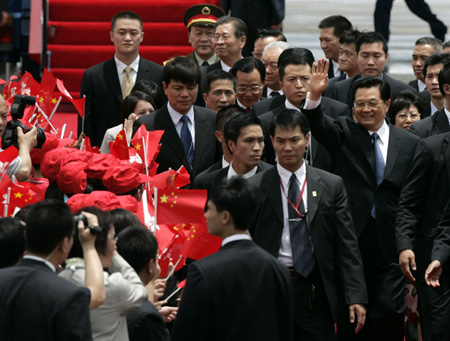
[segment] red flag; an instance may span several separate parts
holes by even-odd
[[[36,203],[39,200],[35,197],[35,193],[30,189],[30,185],[28,182],[16,183],[10,182],[6,191],[2,192],[3,196],[2,208],[4,213],[8,217],[12,217],[17,209],[19,210],[25,206]],[[10,193],[8,203],[8,189]],[[5,207],[7,204],[7,212],[5,212]]]
[[[3,177],[6,173],[6,171],[9,166],[14,159],[19,155],[19,151],[16,147],[11,145],[11,146],[4,150],[0,152],[0,178],[4,178]],[[1,187],[0,190],[2,189]]]
[[[56,84],[58,89],[74,106],[79,114],[82,118],[84,117],[85,105],[85,97],[78,99],[73,99],[72,97],[65,87],[63,81],[59,79],[57,79]]]
[[[208,231],[206,223],[200,223],[196,224],[190,224],[191,227],[188,234],[182,250],[181,249],[181,254],[187,258],[198,260],[218,251],[221,247],[222,239],[216,236],[211,235]]]
[[[31,96],[38,96],[40,90],[40,86],[38,82],[34,79],[30,73],[26,72],[25,73],[18,82],[10,82],[7,93],[5,98],[8,99],[18,94],[26,95]]]
[[[162,251],[158,257],[158,262],[160,266],[161,270],[160,277],[166,277],[168,273],[169,263],[171,263],[174,265],[179,261],[182,248],[184,244],[184,240],[182,236],[177,234],[173,236],[168,246]],[[183,267],[185,262],[180,261],[175,269],[175,272]]]
[[[154,161],[159,153],[161,146],[160,141],[165,131],[159,130],[148,132],[144,124],[142,124],[136,132],[133,137],[131,141],[132,144],[141,158],[143,163],[145,164],[145,160],[147,161],[147,165],[149,169],[154,168]],[[146,154],[147,155],[143,154],[145,149]]]
[[[207,190],[162,190],[158,192],[157,205],[157,219],[158,223],[167,224],[193,223],[204,222],[204,211],[207,198]]]
[[[183,165],[180,170],[176,171],[171,169],[167,171],[152,176],[154,180],[150,182],[151,188],[152,189],[155,187],[159,189],[177,189],[185,186],[190,183],[190,175],[187,171]]]
[[[186,283],[186,279],[182,281],[177,284],[177,288],[184,288]]]
[[[120,160],[129,160],[129,155],[125,129],[124,129],[119,132],[114,141],[109,143],[110,145],[110,154],[114,155],[115,156]]]

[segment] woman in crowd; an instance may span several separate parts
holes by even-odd
[[[410,125],[415,122],[420,120],[424,110],[424,102],[421,97],[414,93],[410,91],[401,91],[395,95],[392,99],[389,110],[389,118],[391,123],[397,127],[402,129],[409,130]]]

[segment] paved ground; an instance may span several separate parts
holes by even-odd
[[[340,14],[346,16],[358,30],[373,30],[373,14],[375,6],[375,0],[345,0],[341,1],[333,0],[286,0],[286,18],[284,24],[284,29],[288,39],[294,46],[309,48],[314,54],[316,58],[323,57],[323,53],[320,48],[318,39],[319,33],[317,26],[321,19],[334,14]],[[403,0],[396,0],[391,13],[391,34],[389,46],[390,56],[388,63],[389,73],[400,79],[407,81],[414,79],[410,63],[411,55],[415,40],[422,36],[431,35],[429,25],[410,12]],[[434,13],[450,27],[450,8],[448,0],[429,0],[428,3]],[[446,40],[450,40],[450,34],[447,34]]]

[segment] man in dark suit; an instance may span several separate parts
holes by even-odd
[[[192,187],[197,188],[210,190],[215,183],[237,176],[241,176],[245,178],[249,178],[272,167],[271,165],[260,160],[264,149],[264,134],[260,119],[256,116],[250,115],[241,109],[236,108],[235,112],[239,112],[228,119],[225,124],[224,128],[225,146],[231,154],[232,158],[229,166],[209,173],[197,176]]]
[[[133,85],[140,80],[150,80],[161,86],[162,78],[162,66],[158,65],[139,56],[139,47],[144,35],[142,19],[138,14],[128,11],[117,13],[112,19],[110,36],[116,50],[114,58],[87,69],[84,73],[81,85],[81,94],[86,96],[84,123],[83,127],[83,120],[79,117],[78,126],[78,133],[84,131],[85,135],[89,137],[92,145],[100,146],[107,129],[122,123],[120,110],[123,100],[130,92]]]
[[[355,100],[353,111],[354,120],[340,116],[334,121],[323,115],[318,108],[303,111],[310,121],[312,132],[320,143],[328,150],[332,158],[332,172],[342,177],[348,193],[350,207],[360,247],[369,297],[368,322],[361,332],[361,340],[404,340],[403,328],[406,306],[403,295],[404,279],[397,262],[394,231],[398,200],[419,138],[404,130],[388,124],[385,117],[390,105],[390,91],[388,83],[378,77],[365,77],[355,82],[352,96]],[[308,100],[313,101],[320,101],[320,91],[326,88],[327,78],[325,62],[320,59],[313,72]],[[351,340],[355,339],[352,329],[343,322],[338,328],[342,340]]]
[[[426,283],[425,276],[428,265],[436,258],[432,258],[433,243],[438,235],[438,224],[444,220],[444,210],[450,198],[450,188],[449,184],[450,174],[450,132],[431,136],[421,139],[417,147],[413,162],[405,181],[405,185],[401,193],[397,212],[396,231],[396,242],[400,266],[405,276],[416,283],[419,297],[421,326],[424,340],[448,340],[448,314],[443,314],[448,307],[443,306],[443,297],[449,289],[450,273],[445,268],[441,282],[442,286],[438,288],[429,287]]]
[[[253,104],[260,101],[262,97],[262,92],[264,84],[265,74],[265,67],[261,61],[253,57],[246,57],[236,62],[231,69],[230,72],[236,79],[237,84],[236,93],[236,103],[248,113],[251,113]]]
[[[320,34],[319,38],[321,47],[326,57],[329,61],[330,65],[328,73],[329,79],[341,76],[341,71],[339,67],[339,61],[338,61],[341,44],[339,40],[345,31],[352,30],[352,24],[348,19],[340,15],[335,15],[324,18],[319,24],[318,27],[320,30]]]
[[[242,58],[242,51],[247,40],[248,32],[246,24],[240,19],[227,16],[225,16],[218,19],[214,28],[213,44],[216,54],[221,60],[207,67],[201,71],[206,74],[214,70],[221,69],[228,72],[233,66],[235,62]]]
[[[27,253],[19,264],[13,267],[0,270],[0,340],[92,340],[89,310],[91,295],[87,288],[79,287],[56,275],[56,268],[66,260],[73,243],[75,228],[75,221],[69,207],[63,203],[55,201],[44,201],[34,205],[29,212],[26,224],[26,237]],[[89,244],[89,252],[96,254],[94,244],[95,236],[90,236],[90,231],[80,227],[79,234],[86,239],[81,239],[83,248]],[[99,277],[103,279],[101,266],[97,255]],[[86,262],[88,272],[90,264]]]
[[[140,226],[130,226],[123,230],[118,234],[117,247],[117,251],[136,272],[141,280],[146,286],[150,283],[159,278],[160,270],[157,260],[158,244],[156,238],[151,234],[149,230],[145,229]],[[165,326],[163,318],[157,308],[148,299],[137,309],[127,313],[127,324],[130,341],[147,340],[145,339],[165,341],[169,339],[169,333]],[[173,308],[175,312],[176,313],[177,308]]]
[[[412,66],[414,74],[416,79],[409,82],[408,84],[415,89],[419,93],[426,89],[425,79],[423,71],[424,64],[428,57],[435,53],[440,53],[442,50],[442,42],[434,37],[422,37],[416,41],[412,56]]]
[[[214,35],[214,25],[218,18],[225,15],[225,14],[221,8],[210,4],[200,4],[191,6],[187,9],[184,15],[184,23],[188,29],[188,39],[194,50],[191,54],[185,56],[195,62],[200,66],[207,66],[219,61],[219,58],[214,51],[212,39]]]
[[[242,177],[236,177],[229,181],[219,183],[210,193],[205,215],[209,232],[223,239],[221,250],[216,253],[190,264],[186,284],[172,333],[172,340],[292,340],[292,289],[287,268],[252,241],[247,230],[252,221],[257,205],[256,195]]]
[[[294,109],[300,111],[305,103],[307,93],[310,89],[309,85],[314,57],[309,49],[297,48],[284,50],[279,58],[279,71],[281,82],[281,86],[285,95],[276,97],[272,102],[279,102],[281,97],[286,98],[278,107],[260,116],[265,132],[265,159],[268,163],[275,164],[275,153],[268,133],[271,121],[278,112],[285,108]],[[327,151],[312,137],[308,150],[308,159],[311,165],[325,170],[329,170],[331,166],[331,161]],[[350,110],[347,105],[334,100],[322,98],[325,100],[321,109],[324,114],[331,117],[345,116],[350,117]]]
[[[198,174],[209,167],[221,157],[220,147],[214,136],[216,112],[211,110],[193,105],[197,97],[198,87],[201,77],[200,70],[197,64],[185,57],[177,57],[165,65],[163,72],[163,87],[168,100],[167,105],[151,114],[140,118],[134,124],[134,132],[138,129],[141,124],[145,124],[148,131],[159,130],[165,130],[161,140],[162,145],[156,161],[159,165],[157,170],[158,174],[171,168],[178,169],[183,165],[191,175],[191,181]]]
[[[352,92],[352,87],[356,80],[369,76],[376,76],[381,78],[388,83],[391,90],[390,97],[402,90],[409,90],[414,92],[415,90],[406,84],[394,79],[383,72],[383,70],[388,59],[388,47],[386,42],[380,34],[375,32],[365,32],[357,41],[356,46],[357,60],[361,74],[346,80],[344,80],[335,85],[331,88],[329,97],[339,101],[345,103],[350,107],[352,107],[354,100]]]
[[[410,130],[413,133],[422,138],[436,134],[444,133],[450,131],[449,119],[450,115],[449,110],[450,106],[449,102],[450,98],[450,89],[448,89],[450,85],[450,54],[434,54],[427,59],[423,70],[426,76],[425,80],[427,88],[427,92],[430,96],[430,102],[425,102],[425,106],[428,108],[431,115],[411,125]],[[446,107],[444,107],[444,103],[448,103]],[[443,65],[447,65],[445,69]]]
[[[337,319],[341,308],[352,322],[357,320],[356,333],[364,325],[367,297],[363,275],[361,259],[347,201],[347,196],[341,178],[305,164],[303,157],[309,138],[309,123],[304,115],[293,109],[283,109],[272,121],[270,135],[279,160],[277,166],[255,176],[248,181],[258,189],[258,195],[260,202],[255,220],[250,230],[254,241],[284,264],[290,269],[293,288],[294,308],[294,340],[335,340],[334,323]],[[298,195],[291,196],[291,190]],[[297,235],[303,232],[302,236]]]
[[[231,105],[236,103],[236,91],[237,85],[236,80],[234,76],[228,72],[221,70],[214,70],[206,75],[202,80],[203,99],[205,103],[207,108],[215,111],[219,111],[223,107]]]
[[[262,96],[264,98],[270,98],[278,96],[283,94],[283,91],[281,90],[279,74],[278,67],[278,59],[282,52],[287,49],[294,47],[286,42],[280,41],[268,44],[263,51],[261,60],[264,65],[265,69],[265,74],[264,85]]]

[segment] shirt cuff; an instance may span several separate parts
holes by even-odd
[[[304,106],[303,108],[306,109],[314,109],[316,108],[320,105],[321,101],[321,97],[319,100],[315,101],[309,99],[309,92],[307,92],[307,94]]]

